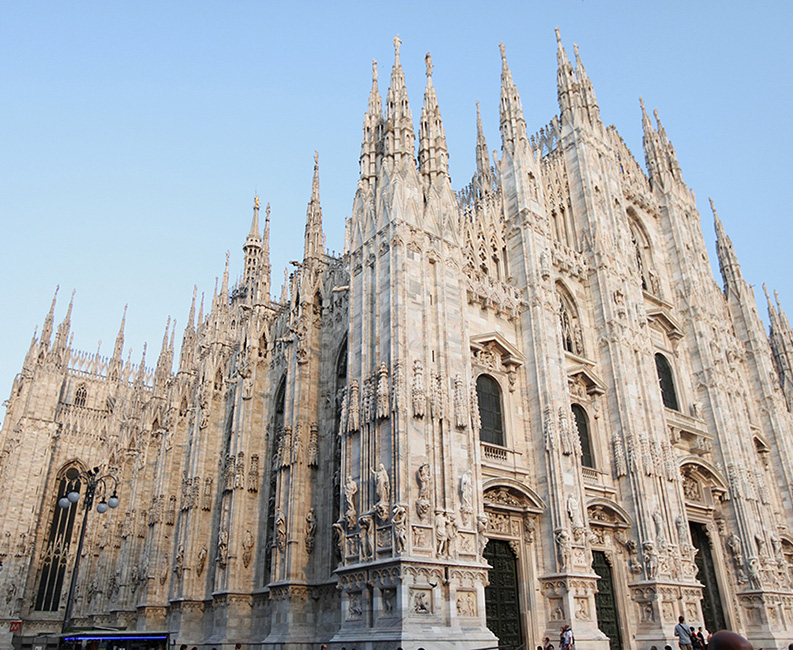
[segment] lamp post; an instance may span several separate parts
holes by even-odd
[[[79,570],[88,516],[98,489],[101,500],[96,506],[96,510],[101,513],[105,513],[109,508],[114,509],[120,504],[117,494],[118,480],[110,474],[100,475],[100,467],[95,467],[91,470],[80,472],[75,480],[85,483],[86,489],[84,504],[84,513],[73,571],[71,577],[64,618],[62,626],[62,633],[66,633],[71,619],[72,606]],[[59,499],[58,504],[61,508],[67,509],[80,500],[80,492],[76,489],[72,489],[66,496]],[[112,494],[108,499],[106,496],[111,486],[112,480]]]

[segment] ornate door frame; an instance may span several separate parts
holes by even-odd
[[[522,615],[521,622],[524,644],[528,644],[539,636],[538,600],[533,586],[537,575],[537,549],[533,547],[538,516],[545,510],[545,505],[536,493],[525,485],[511,479],[495,478],[484,481],[483,496],[487,518],[487,539],[507,541],[516,559],[519,607]]]

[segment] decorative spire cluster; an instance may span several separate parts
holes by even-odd
[[[682,172],[673,145],[668,138],[659,118],[657,109],[653,111],[657,126],[654,128],[648,115],[642,98],[639,97],[642,114],[643,138],[643,145],[646,163],[651,185],[662,189],[676,182],[682,183]]]
[[[319,179],[318,152],[314,152],[314,167],[311,197],[307,207],[304,248],[304,259],[317,258],[321,258],[325,250],[325,238],[322,225],[322,212],[319,193]]]
[[[557,82],[558,100],[563,124],[601,126],[599,108],[592,83],[587,74],[579,55],[578,46],[574,44],[574,50],[576,64],[574,68],[568,58],[561,40],[558,26],[555,31],[557,42]]]
[[[384,156],[398,165],[406,161],[415,164],[415,152],[413,124],[405,82],[404,72],[401,65],[400,56],[401,41],[397,35],[394,39],[395,55],[395,61],[392,69],[390,85],[386,100],[386,114],[384,128]]]
[[[716,234],[716,247],[720,270],[725,286],[725,293],[737,289],[739,281],[743,280],[740,266],[731,241],[725,230],[719,217],[712,199],[709,199],[710,205],[714,218],[714,223]]]
[[[506,57],[504,43],[499,44],[502,62],[501,85],[500,118],[500,126],[503,146],[513,152],[518,142],[522,140],[527,140],[526,125],[519,93],[512,76]]]
[[[444,129],[436,94],[432,80],[432,71],[433,65],[429,51],[425,57],[427,79],[421,115],[419,137],[419,171],[431,181],[439,175],[448,177],[448,153]]]

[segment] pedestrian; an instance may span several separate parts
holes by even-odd
[[[699,640],[702,650],[706,650],[707,646],[707,641],[706,643],[705,637],[703,633],[703,629],[700,625],[697,630],[696,635]]]
[[[691,633],[685,622],[684,616],[680,615],[678,620],[679,622],[674,629],[674,635],[678,637],[679,646],[681,650],[693,650],[692,646]]]
[[[560,643],[560,650],[573,650],[574,646],[574,639],[571,627],[569,625],[565,625],[562,629]]]
[[[543,646],[543,650],[549,650],[549,648],[553,646],[552,645],[549,637],[545,637]]]
[[[689,628],[692,646],[693,650],[703,650],[699,637],[697,635],[694,626]]]

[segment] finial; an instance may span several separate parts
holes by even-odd
[[[653,110],[653,114],[655,119],[658,124],[659,122],[658,109],[656,108],[654,109]]]
[[[561,40],[559,26],[555,27],[555,31],[556,39],[558,44],[561,44]]]
[[[376,59],[372,59],[372,74],[373,82],[377,82],[378,78],[377,62]]]
[[[501,55],[502,61],[505,65],[506,63],[505,48],[503,41],[499,43],[499,47]]]
[[[640,96],[639,99],[640,105],[643,112],[647,112],[645,110],[645,107],[642,96]]]
[[[765,282],[763,282],[762,285],[763,291],[767,300],[770,306],[770,297]]]
[[[270,211],[271,209],[269,201],[266,206],[266,222],[269,222],[270,218]]]
[[[481,117],[480,112],[480,104],[478,100],[476,100],[476,104],[477,116],[479,118]]]
[[[782,310],[779,298],[779,295],[777,290],[774,290],[774,294],[775,300],[778,310]]]
[[[315,169],[318,168],[318,157],[319,155],[317,150],[315,150],[314,155],[314,161]]]
[[[257,194],[254,199],[254,208],[257,212],[259,210],[260,204],[259,197]]]
[[[715,217],[716,215],[717,217],[717,212],[715,207],[713,199],[710,196],[709,199],[710,207]]]
[[[574,53],[576,60],[579,60],[579,48],[577,44],[578,43],[574,43]]]
[[[399,35],[396,35],[393,40],[394,44],[395,52],[395,56],[398,61],[400,54],[400,47],[402,42],[399,37]]]
[[[433,66],[430,52],[426,52],[428,53],[425,55],[426,75],[429,79],[430,78],[432,74],[432,70]]]

